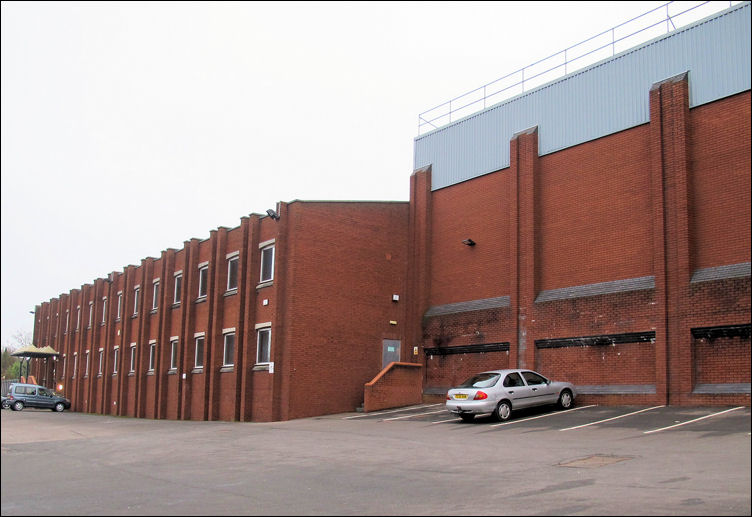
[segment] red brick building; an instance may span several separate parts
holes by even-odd
[[[46,384],[59,383],[73,402],[73,410],[105,414],[174,419],[263,421],[282,420],[353,410],[363,404],[363,386],[381,371],[384,347],[399,347],[405,324],[403,295],[406,280],[408,203],[402,202],[309,202],[280,203],[275,217],[253,214],[234,229],[215,229],[207,240],[191,239],[180,250],[168,249],[157,258],[151,258],[37,306],[34,340],[41,346],[50,345],[61,354],[56,362],[36,364],[37,380]]]
[[[410,404],[424,400],[443,400],[446,389],[478,370],[523,366],[577,385],[583,401],[609,404],[750,405],[750,175],[750,3],[744,3],[416,138],[416,157],[409,202],[281,202],[278,217],[251,215],[236,228],[214,230],[208,240],[188,240],[182,250],[170,250],[37,306],[33,343],[60,351],[59,361],[35,365],[38,381],[61,382],[76,411],[170,419],[269,421]]]
[[[416,156],[410,203],[417,224],[411,227],[411,279],[422,327],[413,327],[407,342],[420,342],[425,354],[424,393],[441,399],[449,387],[481,369],[526,367],[577,385],[583,401],[602,403],[671,404],[750,404],[750,4],[745,2],[416,138]]]

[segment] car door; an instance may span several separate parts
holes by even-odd
[[[24,406],[36,408],[40,407],[40,403],[38,393],[37,395],[38,390],[36,386],[25,386],[23,400]]]
[[[512,407],[516,409],[526,407],[532,404],[532,397],[534,394],[531,387],[527,386],[520,374],[517,372],[509,372],[503,381],[503,385],[506,392],[512,403]]]
[[[556,395],[545,377],[531,371],[523,371],[522,375],[531,391],[530,398],[530,405],[543,405],[557,402],[556,401]]]
[[[54,405],[54,399],[53,395],[50,391],[45,388],[37,388],[37,407],[43,408],[47,408],[51,409]]]

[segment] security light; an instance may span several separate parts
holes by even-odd
[[[280,218],[280,217],[275,210],[272,209],[268,209],[266,212],[271,218],[275,220],[279,220]]]
[[[476,243],[472,239],[468,238],[464,240],[463,239],[462,243],[468,246],[474,246]]]

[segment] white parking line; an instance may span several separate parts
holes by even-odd
[[[455,421],[459,420],[459,417],[454,417],[454,418],[446,420],[439,421],[435,421],[431,422],[431,425],[436,424],[451,422],[455,422]]]
[[[732,411],[744,408],[742,407],[736,407],[716,413],[708,415],[691,420],[662,428],[652,430],[648,431],[644,431],[644,434],[648,434],[657,432],[677,427],[698,421],[715,416],[716,416]]]
[[[581,425],[562,429],[559,431],[563,431],[581,428],[593,425],[596,425],[601,423],[618,419],[644,412],[660,408],[666,406],[662,405],[648,408],[618,416],[602,420]]]
[[[342,419],[351,419],[362,418],[372,416],[376,416],[384,414],[407,411],[422,408],[433,407],[438,405],[442,405],[443,403],[415,406],[387,411],[370,413],[365,413],[360,415],[345,417]]]
[[[397,417],[388,418],[383,420],[384,422],[415,417],[433,414],[444,412],[447,410],[443,409],[442,410],[429,412],[425,412],[414,414]]]
[[[587,405],[585,406],[579,406],[575,408],[570,409],[541,415],[522,419],[504,422],[497,424],[492,425],[489,427],[495,427],[517,423],[525,422],[525,421],[557,415],[572,411],[588,408],[596,406],[597,405]]]

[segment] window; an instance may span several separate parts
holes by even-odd
[[[77,370],[77,352],[75,352],[73,358],[73,371],[71,379],[72,378],[76,378]]]
[[[133,315],[136,316],[138,315],[138,308],[139,300],[140,286],[136,286],[134,289],[134,304]]]
[[[270,348],[271,328],[269,327],[263,328],[257,330],[257,356],[256,363],[266,363],[270,362]]]
[[[202,298],[207,296],[208,272],[208,265],[203,265],[199,267],[198,298]]]
[[[525,371],[527,372],[522,372],[522,375],[526,381],[528,385],[538,385],[546,383],[546,379],[539,375],[533,372]]]
[[[90,357],[88,349],[85,353],[85,370],[84,377],[88,377],[89,371],[89,359]]]
[[[136,345],[132,344],[130,348],[130,373],[134,373],[136,369]]]
[[[177,339],[172,339],[171,341],[170,370],[177,370],[177,363],[178,345],[179,343]]]
[[[80,306],[77,306],[77,318],[76,327],[76,331],[78,331],[80,327],[80,319],[81,313]]]
[[[65,379],[66,369],[67,363],[67,359],[66,355],[63,355],[63,363],[62,374],[61,378],[64,379]]]
[[[175,274],[174,297],[174,303],[178,305],[181,301],[182,293],[182,272],[180,272]]]
[[[518,372],[514,372],[507,375],[503,382],[503,387],[511,387],[524,386],[524,383]]]
[[[158,309],[159,301],[159,283],[160,285],[159,279],[158,279],[153,282],[153,291],[152,310],[156,310]]]
[[[114,347],[113,368],[113,375],[118,373],[119,351],[119,347]]]
[[[195,343],[195,368],[203,368],[203,363],[204,343],[205,339],[203,335],[196,337]]]
[[[274,264],[274,245],[265,247],[261,251],[261,265],[260,282],[265,282],[273,280]]]
[[[105,324],[106,320],[107,301],[107,297],[103,297],[102,299],[102,303],[103,303],[101,324]]]
[[[88,328],[92,328],[94,318],[94,314],[93,310],[94,306],[93,302],[89,302],[89,313],[88,324]]]
[[[227,290],[228,291],[234,290],[238,288],[238,273],[239,257],[236,251],[233,257],[228,258]]]
[[[117,293],[117,309],[116,318],[118,321],[121,317],[122,299],[122,291],[121,291]]]
[[[69,328],[69,311],[70,310],[66,309],[66,320],[64,333],[67,333]]]
[[[224,333],[224,347],[223,362],[223,366],[232,366],[234,363],[234,352],[235,336],[235,332]]]
[[[150,342],[149,359],[149,365],[148,370],[153,372],[155,368],[156,356],[156,342],[152,342],[151,344]]]
[[[103,372],[103,349],[101,348],[99,349],[98,360],[98,375],[101,376]]]

